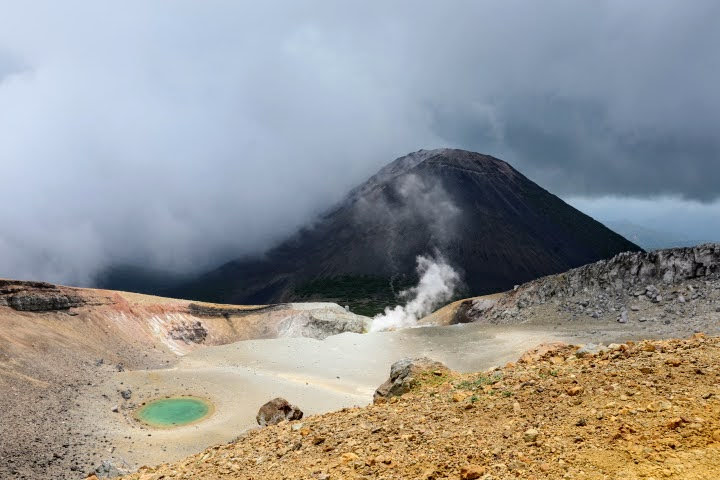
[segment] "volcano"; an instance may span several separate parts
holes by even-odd
[[[260,257],[234,260],[167,293],[177,297],[238,304],[261,304],[303,300],[329,300],[349,305],[358,313],[373,314],[394,303],[399,292],[416,281],[416,260],[419,255],[440,256],[461,273],[465,287],[462,295],[480,295],[509,289],[517,284],[609,257],[623,251],[640,251],[637,246],[531,181],[505,162],[491,156],[457,149],[419,150],[397,159],[348,194],[345,199],[314,222]]]

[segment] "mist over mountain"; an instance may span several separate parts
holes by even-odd
[[[460,150],[440,149],[419,151],[397,159],[350,193],[341,203],[261,257],[237,259],[166,293],[179,297],[242,304],[260,304],[304,299],[339,301],[367,314],[374,314],[395,301],[397,293],[417,281],[415,272],[417,257],[423,255],[440,256],[461,273],[465,294],[476,295],[504,290],[522,282],[612,256],[621,251],[640,250],[637,246],[561,200],[525,177],[507,163],[491,156]]]
[[[195,276],[233,258],[259,254],[288,236],[392,159],[420,147],[454,147],[493,154],[563,199],[581,198],[594,218],[613,218],[593,212],[618,197],[624,218],[644,226],[648,214],[626,215],[627,205],[647,201],[650,215],[672,213],[664,225],[650,227],[717,239],[720,235],[695,234],[707,224],[720,225],[720,136],[720,103],[716,85],[720,83],[719,29],[720,3],[712,0],[677,1],[653,0],[586,2],[439,2],[435,1],[361,2],[351,7],[337,2],[176,2],[129,1],[110,5],[98,2],[38,0],[34,2],[3,2],[0,18],[0,156],[4,183],[0,193],[0,270],[3,276],[91,286],[97,273],[121,264]]]
[[[603,221],[604,224],[616,232],[648,251],[653,250],[661,249],[693,246],[713,241],[713,239],[696,236],[684,235],[663,230],[656,229],[624,220]]]

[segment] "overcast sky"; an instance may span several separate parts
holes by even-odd
[[[237,254],[259,252],[298,227],[392,159],[419,148],[456,147],[492,154],[509,162],[533,180],[595,216],[639,222],[661,218],[666,231],[705,228],[701,236],[720,236],[720,27],[720,1],[664,1],[375,1],[122,1],[0,1],[0,276],[87,284],[97,270],[114,263],[132,263],[178,271],[200,271]]]

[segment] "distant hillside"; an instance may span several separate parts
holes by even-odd
[[[316,221],[260,258],[238,259],[166,293],[173,296],[229,303],[261,304],[293,300],[328,300],[350,305],[354,311],[368,315],[381,311],[384,306],[395,303],[397,293],[415,281],[416,256],[437,252],[462,273],[468,296],[496,292],[544,275],[556,273],[626,251],[636,251],[640,248],[529,180],[505,162],[491,156],[460,150],[443,149],[427,151],[422,150],[397,159],[347,195],[346,199]]]
[[[137,266],[116,264],[98,272],[93,280],[94,287],[105,289],[161,295],[177,287],[191,279],[188,275],[181,275],[167,271]]]
[[[626,221],[619,220],[617,221],[603,221],[604,224],[646,250],[653,250],[682,247],[688,247],[701,244],[709,240],[695,239],[678,234],[654,229]]]

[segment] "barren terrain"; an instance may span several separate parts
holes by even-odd
[[[175,464],[142,468],[128,480],[175,479],[279,479],[287,478],[344,479],[376,478],[381,479],[558,479],[715,479],[720,473],[720,339],[698,334],[687,340],[629,342],[592,353],[569,346],[549,347],[499,369],[464,375],[428,371],[419,386],[404,396],[363,408],[351,408],[252,431],[230,444],[216,446]]]
[[[457,302],[422,320],[423,328],[363,334],[369,321],[332,304],[286,304],[263,307],[205,304],[101,290],[86,290],[23,282],[1,281],[0,303],[0,477],[77,479],[94,472],[113,474],[182,459],[211,446],[224,444],[255,427],[255,412],[268,399],[282,395],[310,415],[369,405],[375,388],[386,379],[390,364],[404,357],[426,356],[443,362],[457,372],[469,374],[517,360],[523,352],[539,343],[561,341],[571,344],[618,344],[645,339],[686,338],[697,331],[720,336],[720,247],[713,245],[654,254],[633,254],[525,284],[508,293]],[[402,436],[413,435],[413,425],[426,422],[440,435],[422,447],[439,469],[434,478],[452,477],[466,452],[464,443],[460,457],[442,441],[443,435],[459,435],[453,425],[464,425],[465,417],[453,417],[437,394],[422,396],[417,408],[427,416],[393,417],[395,404],[351,411],[397,423]],[[589,392],[595,392],[589,411],[597,410],[600,397],[625,388],[620,380],[610,384],[605,369],[616,364],[639,389],[647,387],[625,357],[627,350],[639,360],[648,353],[627,345],[619,356],[614,354],[578,372],[571,353],[553,361],[567,371],[534,372],[523,366],[528,382],[553,382],[556,374],[569,384],[583,375]],[[174,429],[153,429],[134,420],[135,409],[151,399],[182,394],[206,398],[216,407],[213,416],[201,422]],[[373,470],[379,465],[402,465],[402,460],[380,461],[356,468],[355,457],[348,455],[352,470],[333,470],[336,457],[314,457],[315,471],[287,470],[289,478],[324,478],[330,468],[333,476],[376,475],[402,479],[393,472],[411,473],[415,470]],[[243,470],[229,469],[240,478],[280,478],[286,470],[263,453],[243,459]],[[562,419],[572,410],[547,410],[564,407],[565,398],[560,393],[547,404],[548,396],[525,398],[532,414],[521,421],[544,426],[540,414]],[[698,368],[707,374],[676,377],[673,369],[649,367],[667,381],[663,388],[685,392],[692,376],[698,387],[714,388],[713,369]],[[492,400],[472,428],[478,437],[491,438],[504,429],[496,421],[519,422],[490,412]],[[697,348],[703,358],[687,357],[691,365],[711,360],[716,340],[705,344],[697,337],[692,344],[670,343],[658,348],[681,353]],[[311,423],[334,417],[322,436],[343,435],[358,427],[340,414],[309,418]],[[379,435],[380,447],[367,445],[375,457],[403,452],[391,435],[389,451]],[[515,455],[491,454],[510,470],[498,478],[510,478],[525,467],[511,467]],[[510,382],[495,400],[524,395],[524,388]],[[574,457],[567,457],[563,475],[587,475],[571,468]],[[483,465],[498,474],[503,466],[494,466],[482,447]],[[209,466],[192,474],[211,477],[220,471]],[[279,452],[287,449],[282,435],[272,443]],[[273,429],[245,437],[269,439]],[[695,411],[677,410],[680,417],[692,420]],[[551,458],[541,450],[535,450],[538,460]],[[365,450],[352,454],[367,462]],[[483,406],[476,399],[468,412]],[[659,386],[661,377],[647,380]],[[292,467],[310,468],[306,462]],[[397,414],[408,415],[409,406]],[[536,467],[525,471],[538,475]],[[517,437],[515,430],[506,439]]]
[[[106,422],[114,407],[123,405],[122,392],[131,388],[120,379],[127,372],[161,371],[173,367],[179,359],[195,350],[252,338],[270,338],[299,335],[322,338],[339,331],[363,331],[367,319],[351,314],[335,304],[286,304],[270,306],[237,306],[200,303],[121,292],[63,287],[44,283],[0,280],[0,478],[35,478],[44,474],[56,479],[81,477],[107,460],[130,469],[124,450],[118,451]],[[100,390],[111,379],[113,388]],[[173,384],[172,391],[183,387]]]

